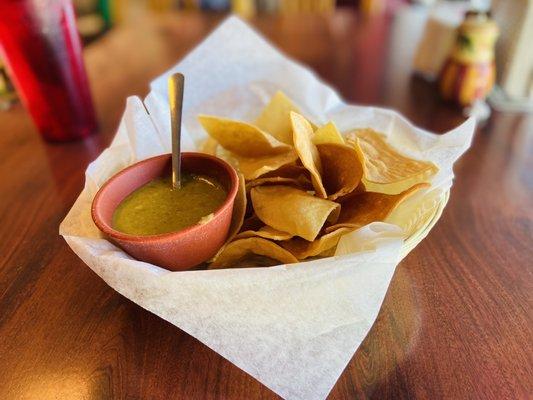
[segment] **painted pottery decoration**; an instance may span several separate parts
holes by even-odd
[[[452,101],[462,106],[471,105],[474,101],[484,99],[493,87],[495,76],[494,49],[498,33],[498,27],[488,13],[474,12],[468,12],[462,24],[458,27],[456,39],[450,55],[444,65],[439,78],[439,89],[442,97],[446,100]]]

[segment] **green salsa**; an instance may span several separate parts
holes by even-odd
[[[181,189],[172,189],[171,177],[158,178],[151,181],[136,190],[123,199],[114,212],[112,223],[113,228],[121,232],[134,235],[153,235],[174,232],[196,224],[219,208],[225,200],[227,196],[226,190],[219,182],[212,178],[204,175],[182,174]]]

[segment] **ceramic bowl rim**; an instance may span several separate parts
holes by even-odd
[[[100,231],[112,238],[130,242],[141,242],[152,243],[173,240],[192,234],[213,223],[234,201],[238,191],[239,181],[237,173],[235,169],[225,161],[218,157],[203,153],[195,152],[183,152],[182,157],[204,158],[213,161],[229,174],[231,186],[223,203],[213,212],[213,216],[209,221],[204,224],[196,224],[177,231],[153,235],[135,235],[129,234],[116,230],[106,223],[100,214],[101,210],[100,200],[103,193],[119,180],[125,174],[133,169],[142,168],[142,166],[158,158],[167,158],[172,157],[170,153],[160,155],[148,158],[135,163],[123,169],[109,178],[98,191],[93,199],[91,209],[91,215],[94,222]]]

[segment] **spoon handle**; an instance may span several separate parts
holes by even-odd
[[[176,189],[181,187],[181,128],[182,110],[184,86],[184,75],[180,73],[175,73],[169,77],[168,84],[168,93],[170,109],[171,119],[172,147],[172,186]]]

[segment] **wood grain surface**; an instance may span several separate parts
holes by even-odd
[[[0,399],[274,399],[278,396],[192,337],[115,293],[73,254],[58,234],[58,226],[83,187],[85,167],[108,145],[117,126],[128,95],[146,95],[149,81],[180,59],[215,27],[222,17],[191,14],[146,18],[116,29],[86,48],[85,56],[102,132],[81,143],[43,144],[21,105],[0,114]],[[533,395],[532,275],[533,255],[533,116],[495,112],[487,123],[477,131],[471,150],[456,165],[456,180],[448,207],[431,233],[398,267],[374,326],[333,389],[328,399],[525,399]],[[350,102],[396,108],[419,126],[442,133],[464,120],[459,111],[439,101],[432,85],[411,75],[412,35],[420,27],[408,13],[368,17],[345,11],[326,17],[271,17],[252,20],[253,24],[288,55],[310,66],[320,77],[335,87]]]

